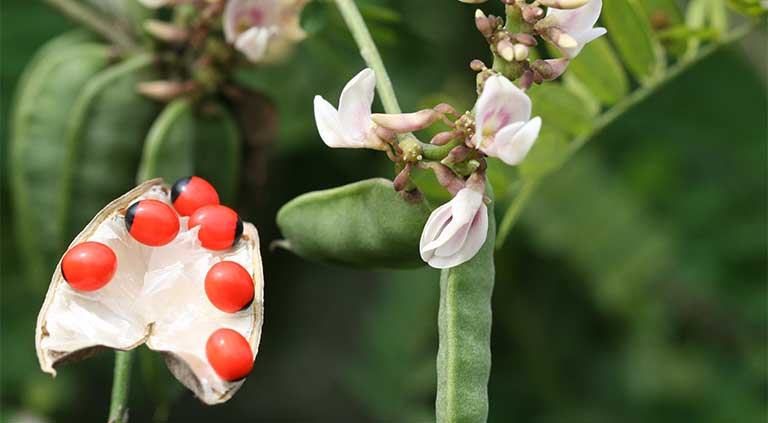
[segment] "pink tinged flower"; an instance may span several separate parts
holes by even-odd
[[[229,0],[224,10],[223,19],[224,34],[227,41],[234,44],[236,49],[240,50],[251,62],[260,62],[266,54],[270,41],[278,33],[279,17],[278,0]]]
[[[569,10],[563,10],[550,7],[547,12],[547,17],[551,16],[556,18],[559,27],[574,39],[577,45],[569,48],[560,47],[563,52],[568,58],[572,58],[576,57],[586,44],[607,33],[607,29],[600,27],[594,28],[602,10],[602,0],[590,0],[588,3],[581,7]]]
[[[424,227],[420,241],[420,251],[422,259],[434,268],[442,269],[454,267],[466,262],[476,255],[484,243],[487,235],[488,223],[487,208],[483,201],[483,193],[476,191],[471,188],[464,188],[458,192],[452,200],[433,211]]]
[[[538,136],[542,123],[540,117],[530,118],[532,105],[529,97],[505,77],[500,75],[495,75],[486,80],[483,91],[476,104],[475,134],[473,138],[473,145],[489,156],[496,157],[509,165],[516,165],[524,159],[530,150]]]
[[[320,135],[325,144],[333,148],[368,148],[382,150],[386,149],[385,143],[373,133],[374,124],[371,119],[371,107],[373,100],[376,81],[374,72],[368,67],[360,72],[348,82],[341,93],[338,110],[322,97],[318,95],[314,97],[314,111],[316,124]]]

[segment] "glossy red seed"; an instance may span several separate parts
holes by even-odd
[[[190,229],[199,226],[198,238],[201,242],[203,247],[213,250],[225,250],[231,248],[239,239],[242,234],[243,226],[241,219],[232,209],[222,205],[211,205],[201,207],[193,213],[189,220],[188,225]]]
[[[209,338],[206,344],[206,356],[210,364],[216,373],[223,379],[229,381],[234,381],[245,377],[251,370],[253,366],[253,354],[250,346],[248,342],[241,334],[234,330],[227,328],[223,328],[215,331]]]
[[[101,288],[111,281],[116,271],[117,265],[117,258],[113,250],[106,245],[98,242],[88,241],[76,245],[65,253],[61,265],[62,275],[72,288],[81,291],[93,291]]]
[[[174,207],[181,216],[190,216],[200,207],[208,205],[219,205],[219,199],[218,193],[212,185],[205,179],[195,176],[183,178],[175,182],[172,188],[171,193],[172,202]]]
[[[238,263],[230,261],[224,261],[214,264],[205,276],[205,291],[209,300],[215,307],[224,312],[233,313],[241,310],[251,303],[254,297],[254,287],[252,278],[248,271]]]
[[[180,229],[180,224],[178,216],[168,204],[157,200],[149,199],[141,200],[131,205],[126,212],[125,221],[127,229],[134,239],[143,244],[150,246],[160,246],[165,245],[174,240]]]

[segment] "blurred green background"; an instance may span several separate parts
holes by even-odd
[[[490,390],[491,422],[765,422],[768,391],[766,356],[766,233],[766,41],[762,32],[705,60],[612,124],[562,169],[542,182],[505,247],[497,253]],[[233,399],[222,406],[206,407],[179,386],[146,350],[140,354],[134,371],[130,405],[131,421],[218,422],[371,421],[416,422],[433,420],[437,327],[438,273],[431,270],[368,273],[309,263],[282,251],[268,252],[267,243],[280,237],[273,220],[278,208],[296,195],[377,175],[392,177],[387,160],[374,152],[327,150],[316,134],[310,101],[315,93],[334,100],[346,80],[364,66],[338,16],[326,3],[313,3],[304,24],[310,35],[287,63],[255,71],[249,81],[273,97],[280,113],[280,132],[269,155],[267,186],[244,218],[255,223],[262,234],[266,285],[266,317],[260,350],[252,375]],[[26,281],[16,255],[6,173],[7,113],[17,79],[37,47],[73,25],[40,2],[4,0],[2,4],[2,243],[2,332],[1,355],[2,421],[13,421],[104,422],[111,383],[112,352],[62,368],[54,380],[39,370],[34,348],[34,325],[45,292]],[[486,44],[472,26],[473,8],[450,1],[360,1],[387,64],[404,109],[412,110],[446,100],[463,109],[474,101],[474,75],[467,65],[472,58],[487,59]],[[240,193],[242,203],[253,202],[252,193]]]

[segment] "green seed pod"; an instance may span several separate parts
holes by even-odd
[[[159,176],[168,181],[173,181],[192,175],[201,176],[216,187],[223,203],[230,204],[234,202],[238,184],[240,139],[238,129],[233,117],[221,106],[208,104],[205,111],[198,111],[188,99],[179,99],[167,105],[151,127],[145,143],[138,180],[148,180]]]
[[[436,413],[438,423],[474,422],[486,422],[488,414],[488,397],[487,386],[490,374],[491,362],[490,340],[492,319],[491,310],[491,300],[495,274],[494,267],[495,221],[492,203],[488,208],[489,219],[488,234],[485,243],[476,256],[466,263],[441,271],[440,288],[441,292],[438,316],[439,346],[437,358],[437,382]]]
[[[49,216],[59,213],[61,206],[60,200],[61,176],[64,168],[61,159],[65,151],[65,143],[62,137],[71,116],[71,99],[77,95],[94,75],[108,65],[108,48],[103,45],[82,41],[88,39],[79,31],[56,38],[44,46],[27,67],[16,91],[11,123],[9,175],[12,183],[17,235],[26,264],[26,268],[33,272],[50,266],[58,254],[56,247],[62,241],[61,224]],[[30,275],[33,279],[38,280],[37,275]]]
[[[75,101],[66,134],[67,146],[64,168],[64,186],[61,191],[62,207],[60,221],[64,226],[66,240],[90,220],[91,216],[108,202],[133,186],[141,154],[143,140],[157,111],[156,105],[137,92],[136,87],[139,82],[154,79],[150,55],[140,55],[103,71],[90,80]]]
[[[304,194],[284,205],[277,215],[277,223],[286,241],[282,246],[306,259],[328,262],[352,267],[373,268],[413,268],[424,264],[419,257],[419,238],[430,211],[424,202],[413,204],[404,201],[394,189],[391,181],[379,178],[366,180],[336,188]]]

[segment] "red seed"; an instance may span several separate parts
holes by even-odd
[[[241,334],[234,330],[226,328],[222,328],[217,330],[211,334],[206,344],[206,356],[210,364],[216,373],[223,379],[229,381],[234,381],[244,378],[251,370],[253,366],[253,354],[250,346],[248,342]]]
[[[208,205],[219,205],[219,199],[218,193],[210,183],[204,179],[196,176],[193,176],[180,179],[174,183],[171,192],[172,203],[181,216],[190,216],[200,207]]]
[[[195,211],[190,218],[188,224],[189,228],[191,229],[199,225],[200,229],[198,233],[198,238],[201,242],[203,247],[213,250],[225,250],[231,248],[239,239],[243,231],[243,225],[239,216],[231,209],[222,205],[208,205],[200,208]]]
[[[254,297],[254,287],[252,278],[248,271],[238,263],[230,261],[224,261],[214,264],[205,276],[205,291],[210,302],[217,308],[224,312],[233,313],[242,310],[251,303]]]
[[[165,245],[174,240],[180,229],[180,223],[177,215],[170,206],[163,202],[151,199],[141,200],[131,205],[126,212],[125,221],[127,229],[134,239],[143,244],[150,246],[160,246]]]
[[[114,276],[117,266],[117,258],[113,250],[106,245],[98,242],[88,241],[76,245],[64,254],[61,265],[62,275],[72,288],[81,291],[95,291],[106,285]]]

